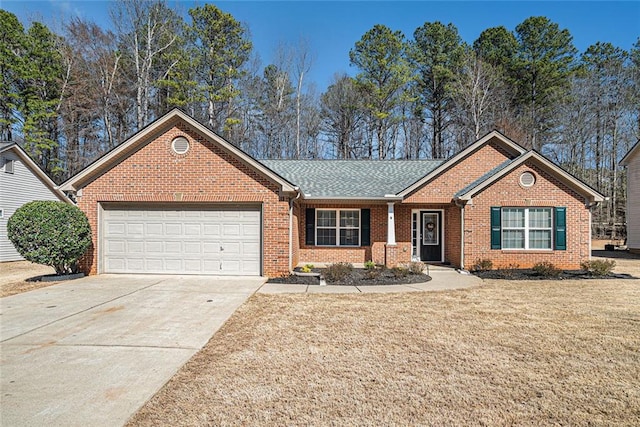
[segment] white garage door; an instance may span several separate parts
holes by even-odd
[[[157,208],[146,207],[114,208],[105,207],[102,217],[102,270],[106,273],[208,274],[217,275],[260,275],[261,257],[260,220],[261,216],[259,208],[252,209],[212,208],[185,209]]]

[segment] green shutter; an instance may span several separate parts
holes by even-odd
[[[501,207],[491,207],[491,249],[501,249]]]
[[[555,250],[566,250],[566,207],[555,207]]]
[[[361,246],[371,246],[370,235],[370,209],[361,209],[361,240],[360,242]]]
[[[306,232],[305,237],[305,241],[306,245],[315,245],[315,208],[307,208],[305,216],[305,230]]]

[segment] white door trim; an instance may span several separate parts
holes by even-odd
[[[418,262],[421,258],[421,245],[422,239],[420,223],[421,225],[421,219],[420,212],[428,211],[431,212],[441,212],[441,224],[442,232],[440,237],[441,241],[441,256],[439,261],[431,261],[434,262],[444,262],[445,245],[446,241],[445,237],[446,233],[445,220],[445,210],[443,209],[420,208],[420,209],[411,209],[411,221],[410,221],[412,229],[411,231],[412,241],[411,243],[413,252],[414,244],[413,237],[415,232],[416,243],[415,254],[412,253],[412,260],[414,260],[414,256]],[[414,231],[414,215],[418,216],[417,219],[416,229]]]

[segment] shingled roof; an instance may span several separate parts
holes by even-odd
[[[306,199],[339,199],[343,198],[362,199],[383,198],[388,195],[395,195],[427,174],[443,163],[443,160],[260,160],[263,164],[290,182],[299,187]]]

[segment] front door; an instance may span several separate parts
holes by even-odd
[[[442,250],[443,246],[442,238],[443,232],[442,215],[442,211],[420,211],[420,258],[422,261],[433,262],[442,262]]]

